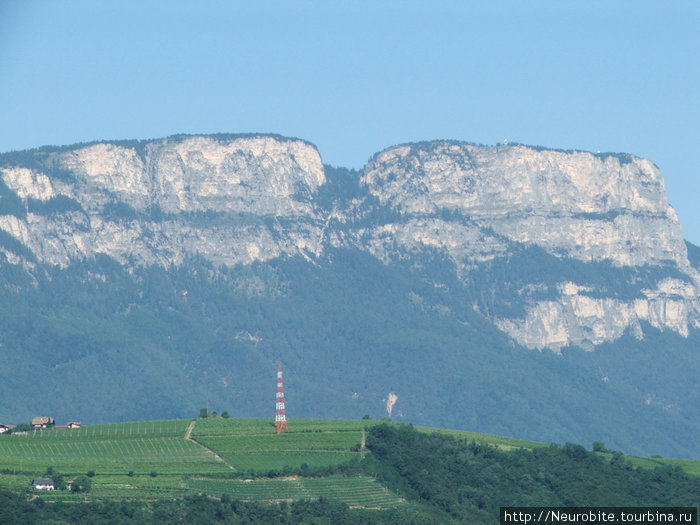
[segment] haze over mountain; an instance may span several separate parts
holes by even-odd
[[[290,414],[300,416],[381,417],[390,392],[398,396],[392,416],[416,423],[478,430],[544,441],[603,442],[631,453],[697,456],[700,419],[697,376],[700,323],[700,249],[684,241],[680,223],[666,199],[662,175],[652,161],[625,154],[560,151],[514,144],[483,146],[449,140],[397,145],[374,155],[361,172],[324,165],[319,151],[309,142],[272,135],[182,136],[158,140],[105,142],[7,153],[0,157],[0,249],[4,314],[0,332],[0,420],[26,418],[39,413],[91,421],[190,416],[208,401],[233,415],[263,416],[270,411],[276,362],[285,365]]]

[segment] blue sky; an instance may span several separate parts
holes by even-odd
[[[555,148],[627,152],[652,159],[662,169],[670,202],[678,212],[687,240],[700,245],[700,1],[615,1],[380,1],[123,1],[0,0],[0,152],[52,144],[60,145],[92,140],[161,137],[177,133],[268,132],[303,138],[317,145],[326,163],[360,168],[373,153],[398,143],[444,138],[491,144],[506,140]]]

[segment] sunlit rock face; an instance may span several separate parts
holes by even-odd
[[[517,291],[526,309],[519,315],[488,314],[477,302],[473,308],[523,346],[556,350],[572,344],[589,349],[627,333],[643,337],[643,323],[684,335],[700,326],[700,276],[689,264],[681,227],[666,198],[663,179],[653,162],[632,156],[555,151],[518,145],[490,147],[444,141],[396,146],[376,154],[366,165],[359,178],[359,196],[343,202],[339,196],[332,205],[320,203],[319,194],[327,183],[321,156],[314,146],[302,140],[263,136],[190,136],[132,143],[101,143],[54,151],[43,166],[20,162],[0,164],[0,227],[6,240],[0,246],[1,264],[67,266],[76,261],[104,253],[124,265],[177,265],[189,257],[202,257],[215,265],[232,266],[285,256],[323,257],[328,246],[365,250],[388,264],[398,259],[417,258],[427,250],[447,256],[465,284],[484,264],[512,256],[516,247],[536,246],[557,259],[609,264],[616,268],[673,268],[675,273],[646,284],[630,297],[595,288],[573,275],[547,285],[553,292],[545,299],[532,292],[542,285],[524,285]]]
[[[71,176],[50,180],[45,174],[18,167],[3,168],[2,176],[7,186],[21,198],[28,196],[46,201],[60,194],[77,202],[79,210],[50,214],[28,213],[24,221],[12,216],[0,217],[0,226],[27,246],[42,263],[66,265],[72,260],[103,253],[119,261],[145,265],[178,263],[189,255],[198,254],[218,264],[248,263],[301,252],[319,253],[319,220],[312,207],[313,196],[325,179],[322,161],[317,150],[306,142],[262,136],[224,140],[207,137],[188,137],[183,139],[152,141],[140,150],[108,143],[97,144],[59,154],[55,161]]]
[[[640,321],[687,335],[689,328],[700,328],[699,276],[689,263],[680,223],[667,201],[662,176],[653,162],[628,155],[596,155],[585,152],[561,152],[516,145],[491,147],[448,142],[396,146],[377,154],[365,167],[362,182],[381,205],[395,212],[402,220],[380,225],[374,231],[368,248],[384,258],[392,245],[413,249],[422,246],[447,251],[463,274],[490,259],[507,256],[511,243],[535,245],[560,258],[571,258],[588,262],[607,262],[616,267],[673,266],[685,275],[685,279],[663,279],[655,288],[642,290],[640,297],[628,300],[600,296],[600,291],[576,286],[574,274],[571,282],[556,283],[557,297],[549,301],[531,300],[524,318],[492,318],[493,322],[524,346],[557,350],[572,343],[588,348],[630,332],[641,337]]]
[[[425,146],[398,146],[377,154],[365,168],[363,181],[380,203],[410,216],[421,216],[457,213],[511,241],[537,244],[550,251],[583,260],[608,260],[618,265],[642,265],[672,261],[685,267],[688,263],[681,228],[674,210],[667,204],[663,179],[657,167],[650,161],[630,156],[602,156],[584,152],[562,152],[519,146],[486,147],[449,143],[431,143]]]

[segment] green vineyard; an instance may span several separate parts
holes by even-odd
[[[252,501],[269,501],[307,499],[314,499],[320,497],[324,497],[341,501],[352,507],[387,508],[399,504],[403,501],[371,478],[366,476],[347,477],[343,476],[329,476],[322,478],[306,478],[293,476],[288,478],[257,480],[220,480],[192,479],[187,482],[188,487],[202,492],[216,494],[227,494],[235,498]]]
[[[296,469],[305,465],[309,467],[327,467],[346,462],[360,455],[363,427],[360,423],[340,422],[332,431],[311,421],[295,421],[293,432],[277,435],[269,424],[263,426],[258,422],[231,420],[220,420],[206,421],[201,426],[198,422],[192,437],[209,449],[214,451],[230,465],[237,470],[263,472],[288,468]]]
[[[32,479],[45,476],[47,472],[57,473],[69,482],[74,478],[92,473],[90,493],[74,493],[69,490],[42,491],[42,497],[50,501],[82,501],[88,499],[152,499],[204,494],[219,497],[225,494],[241,500],[272,502],[302,499],[333,498],[354,507],[387,508],[402,504],[403,500],[370,477],[363,475],[311,477],[289,474],[307,469],[332,468],[363,457],[364,428],[374,423],[367,421],[295,420],[289,433],[276,434],[274,426],[269,420],[207,418],[194,421],[186,420],[155,421],[87,426],[77,429],[46,429],[0,436],[0,487],[30,492]]]
[[[147,474],[155,471],[165,474],[223,473],[230,470],[215,454],[192,441],[183,439],[190,421],[159,421],[88,426],[77,429],[46,429],[3,436],[0,440],[0,468],[5,472],[10,471],[38,475],[42,474],[49,465],[64,475],[79,475],[91,470],[104,475],[135,473]]]

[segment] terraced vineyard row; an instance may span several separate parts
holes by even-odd
[[[151,439],[169,437],[183,437],[191,420],[162,420],[154,421],[117,423],[85,426],[75,429],[53,428],[32,431],[22,434],[15,434],[12,438],[37,439],[54,441],[58,440],[75,441],[83,441],[131,439],[141,437]]]
[[[238,471],[243,472],[253,472],[261,474],[271,471],[282,471],[287,467],[295,469],[302,468],[304,464],[311,468],[332,466],[349,461],[359,455],[357,453],[340,451],[320,451],[310,452],[281,451],[273,453],[267,453],[222,455],[222,457]]]
[[[316,498],[323,497],[342,501],[350,506],[376,508],[389,508],[400,504],[403,500],[383,487],[372,478],[365,476],[344,477],[340,476],[331,476],[322,478],[300,478],[296,477],[279,479],[253,480],[231,480],[189,479],[186,487],[209,493],[227,494],[235,498],[252,501],[273,501]]]
[[[142,473],[156,472],[177,474],[200,473],[228,473],[231,469],[211,452],[191,441],[180,438],[138,438],[109,440],[102,439],[88,441],[80,435],[76,441],[69,441],[63,437],[56,439],[47,438],[37,439],[27,439],[23,436],[6,436],[0,439],[0,467],[4,470],[43,472],[50,465],[63,474],[83,474],[89,470],[102,474],[125,473],[131,471]]]
[[[198,419],[192,437],[224,435],[228,436],[241,434],[248,435],[269,435],[274,433],[274,423],[268,419],[240,419],[207,418]],[[304,433],[335,432],[354,431],[359,432],[364,428],[378,423],[377,421],[365,420],[329,420],[295,419],[290,423],[291,434]]]
[[[349,451],[354,448],[359,448],[362,437],[361,432],[339,432],[335,433],[304,434],[258,435],[212,436],[200,436],[195,439],[213,449],[226,453],[233,453],[246,454],[260,452],[295,451],[321,450],[326,451]]]

